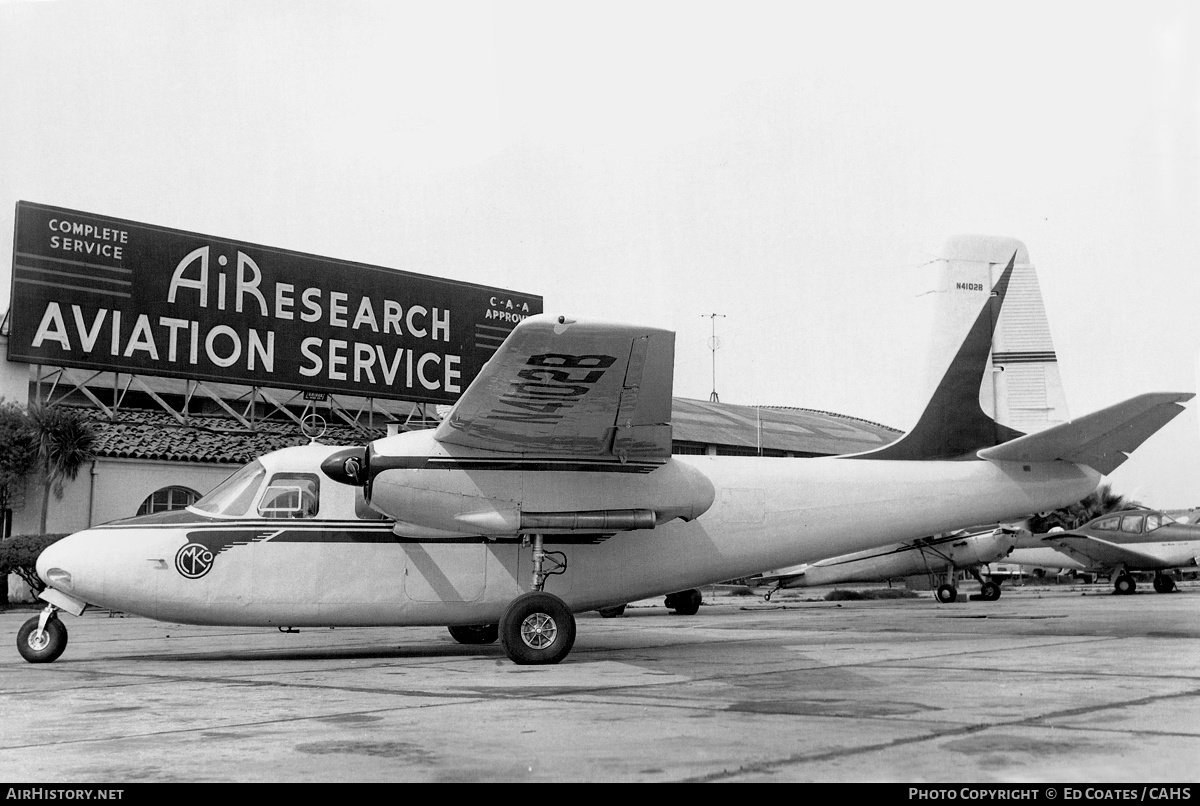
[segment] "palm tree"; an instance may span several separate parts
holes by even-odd
[[[50,493],[53,488],[56,497],[61,497],[63,480],[75,480],[80,469],[95,457],[96,434],[83,415],[76,410],[59,406],[32,406],[29,412],[37,445],[37,457],[43,475],[44,489],[40,521],[40,530],[43,535],[46,531]]]
[[[1109,483],[1104,483],[1093,492],[1080,501],[1063,508],[1035,515],[1028,520],[1028,528],[1034,534],[1043,534],[1049,532],[1052,528],[1073,529],[1107,513],[1128,509],[1142,509],[1144,505],[1136,501],[1126,499],[1121,495],[1113,492]]]

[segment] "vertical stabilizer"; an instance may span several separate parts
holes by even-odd
[[[1026,433],[1033,433],[1070,420],[1053,344],[1036,272],[1022,246],[1018,254],[993,340],[991,373],[986,374],[981,392],[981,406],[999,423]]]
[[[1024,244],[1012,238],[961,234],[948,240],[941,250],[934,297],[934,334],[929,365],[932,390],[929,402],[913,428],[897,442],[875,451],[856,455],[863,458],[916,460],[973,457],[977,450],[997,445],[1027,432],[1016,427],[1015,418],[1028,423],[1039,417],[1046,419],[1045,364],[1053,364],[1053,352],[1035,276]],[[997,381],[1010,365],[1023,364],[1021,371]],[[1040,327],[1029,333],[1030,321],[1040,321]]]

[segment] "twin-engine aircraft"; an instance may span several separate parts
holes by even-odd
[[[120,521],[69,536],[49,547],[36,562],[47,608],[18,634],[19,651],[30,662],[52,661],[62,653],[68,636],[57,611],[79,615],[89,604],[178,623],[291,627],[446,625],[456,640],[469,644],[499,643],[516,664],[556,664],[569,654],[576,637],[576,614],[832,556],[1065,506],[1091,493],[1108,467],[1177,414],[1191,394],[1149,394],[1031,436],[1000,426],[980,409],[979,394],[996,317],[1023,246],[1010,239],[963,237],[950,241],[943,256],[963,272],[962,282],[940,293],[955,295],[961,317],[942,324],[942,338],[957,338],[959,347],[914,429],[878,451],[818,459],[671,455],[674,333],[652,328],[539,314],[516,327],[436,429],[399,433],[356,448],[313,444],[271,453],[247,466],[189,509]]]
[[[979,569],[1010,556],[1021,535],[1030,536],[1027,530],[1005,526],[997,526],[991,529],[926,537],[768,572],[751,578],[746,584],[756,588],[769,587],[764,597],[768,602],[777,590],[857,582],[885,582],[909,576],[947,572],[949,581],[938,586],[936,593],[938,601],[949,604],[957,600],[958,592],[955,582],[958,570],[966,570],[980,582],[979,597],[985,601],[995,601],[1002,594],[999,581],[982,576]]]
[[[1008,559],[1018,565],[1076,570],[1111,575],[1116,594],[1133,594],[1137,586],[1132,572],[1154,572],[1153,587],[1156,592],[1169,593],[1176,589],[1175,581],[1165,572],[1181,568],[1196,568],[1200,563],[1200,525],[1179,523],[1165,512],[1140,509],[1106,514],[1074,529],[1038,535],[1020,541]]]

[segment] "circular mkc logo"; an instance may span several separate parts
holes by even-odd
[[[206,546],[196,543],[188,543],[179,550],[175,559],[175,567],[182,576],[189,579],[197,579],[208,573],[212,566],[216,555]]]

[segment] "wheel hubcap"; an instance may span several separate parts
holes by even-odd
[[[533,613],[522,622],[520,632],[523,643],[531,649],[540,650],[547,648],[555,641],[557,634],[557,628],[553,618],[544,613]]]
[[[49,632],[45,630],[39,632],[37,631],[30,634],[27,642],[30,648],[39,652],[47,648],[50,642]]]

